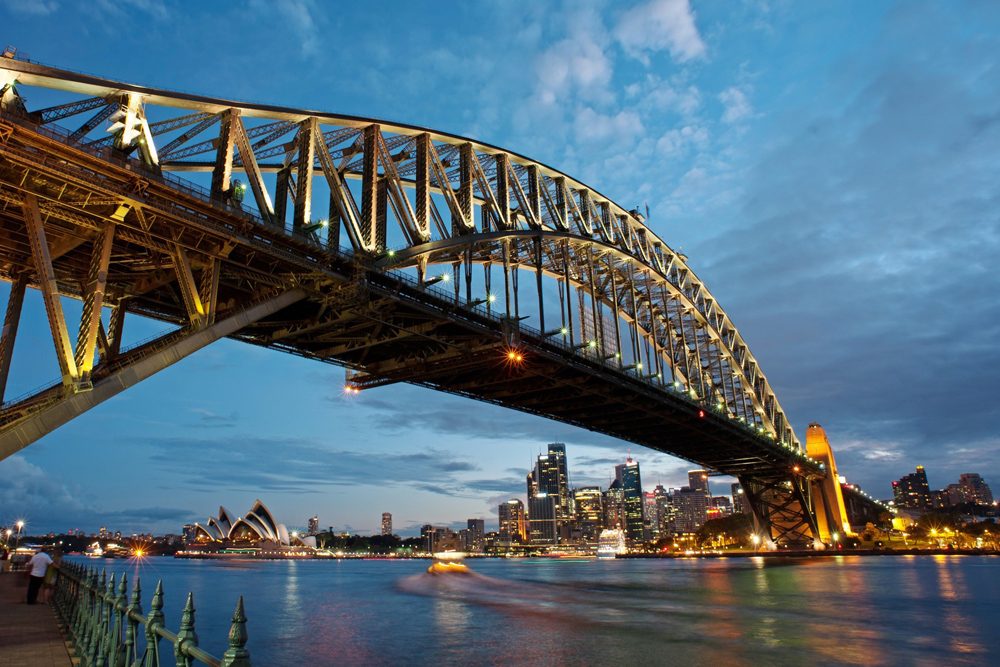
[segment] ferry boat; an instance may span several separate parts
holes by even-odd
[[[600,559],[612,559],[627,553],[627,548],[624,531],[617,529],[607,529],[602,531],[599,537],[597,556]]]

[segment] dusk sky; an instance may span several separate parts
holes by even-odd
[[[534,158],[572,175],[629,208],[648,202],[651,228],[682,253],[733,319],[760,362],[800,438],[813,420],[827,428],[842,474],[878,497],[890,497],[890,481],[924,464],[933,489],[955,482],[961,472],[978,472],[1000,492],[1000,277],[1000,6],[992,2],[786,2],[781,0],[608,2],[331,3],[307,0],[250,0],[236,4],[147,0],[3,0],[0,4],[0,39],[43,63],[131,82],[220,97],[387,119],[469,136]],[[317,513],[323,527],[375,532],[381,512],[392,511],[398,532],[480,516],[495,527],[497,502],[524,494],[524,475],[547,442],[566,442],[572,485],[606,484],[628,451],[640,461],[644,487],[685,485],[690,463],[579,429],[415,387],[393,386],[345,397],[342,369],[223,340],[73,421],[0,464],[0,523],[24,517],[35,532],[76,528],[179,532],[181,524],[213,515],[220,503],[241,514],[259,497],[291,528]],[[57,379],[58,369],[38,292],[28,293],[7,398]],[[125,343],[163,331],[163,324],[130,320]]]

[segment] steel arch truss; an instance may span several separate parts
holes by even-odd
[[[284,301],[224,335],[349,367],[356,388],[406,380],[556,418],[676,453],[684,448],[660,434],[663,408],[690,433],[711,429],[717,469],[748,476],[758,506],[766,509],[781,536],[815,529],[800,497],[809,477],[825,474],[804,453],[770,385],[736,326],[685,260],[652,231],[638,210],[627,210],[580,181],[521,155],[466,138],[417,127],[280,107],[238,103],[136,86],[6,58],[0,60],[0,173],[7,185],[0,192],[0,219],[12,232],[0,271],[13,287],[0,348],[0,379],[6,379],[24,285],[38,287],[45,298],[63,379],[61,395],[79,394],[100,366],[120,339],[120,314],[106,328],[99,315],[106,304],[177,323],[189,332],[205,331],[238,310],[309,284],[291,309]],[[498,350],[522,347],[538,363],[531,383],[514,384],[510,373],[493,367]],[[60,294],[81,298],[85,306],[74,349],[58,308]],[[617,397],[589,386],[595,377],[644,398],[634,405],[622,401],[618,414],[597,414]],[[20,90],[37,85],[69,98],[33,111]],[[205,173],[206,188],[178,178],[176,173]],[[631,411],[632,431],[620,429],[621,414]],[[573,391],[578,411],[567,409],[565,391]],[[798,512],[802,521],[789,523],[779,517]]]

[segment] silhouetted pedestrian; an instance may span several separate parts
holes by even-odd
[[[44,582],[46,573],[49,566],[54,561],[43,551],[37,551],[29,561],[26,569],[29,577],[29,581],[27,593],[27,604],[36,604],[39,591]]]

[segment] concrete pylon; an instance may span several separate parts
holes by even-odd
[[[835,459],[827,435],[819,423],[809,423],[806,434],[806,448],[808,456],[823,463],[828,473],[826,477],[812,482],[812,502],[820,540],[827,543],[833,542],[834,532],[841,539],[845,536],[854,534],[849,523]]]

